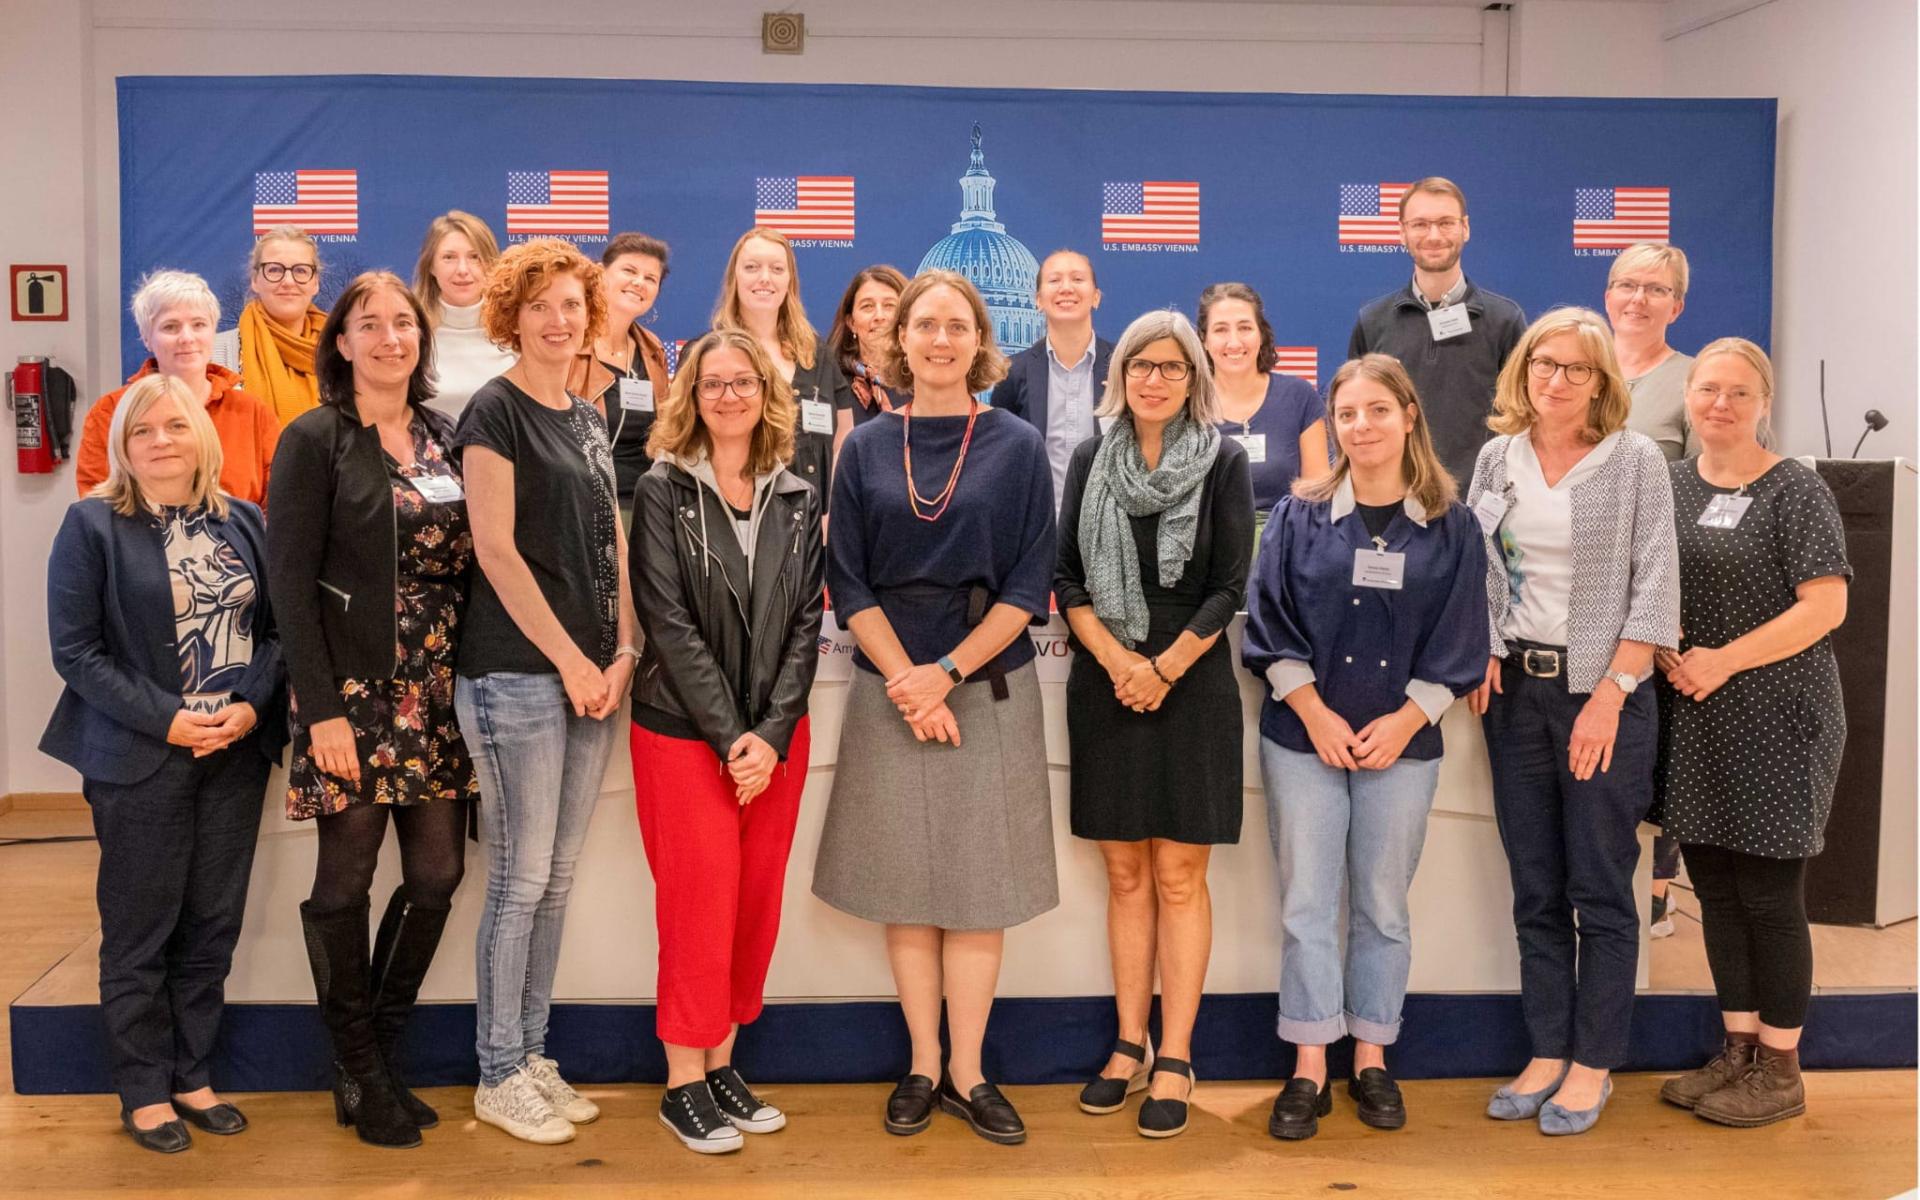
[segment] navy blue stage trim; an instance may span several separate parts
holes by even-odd
[[[774,1004],[739,1037],[737,1061],[748,1078],[766,1083],[891,1081],[905,1071],[909,1044],[897,1004],[877,1001]],[[1528,1057],[1517,994],[1417,994],[1408,997],[1402,1040],[1389,1052],[1393,1070],[1401,1078],[1486,1077],[1512,1074]],[[1115,1033],[1111,999],[1104,997],[1000,999],[995,1005],[985,1056],[989,1076],[1008,1084],[1080,1083],[1104,1061]],[[234,1091],[319,1090],[330,1081],[324,1030],[313,1005],[239,1004],[228,1007],[212,1070],[217,1088]],[[1913,992],[1813,996],[1801,1058],[1809,1069],[1914,1068],[1918,1005]],[[556,1003],[547,1050],[576,1082],[663,1082],[666,1070],[650,1004]],[[109,1092],[98,1005],[15,1006],[10,1009],[15,1091],[22,1094]],[[1274,1037],[1275,998],[1269,994],[1208,995],[1195,1034],[1197,1072],[1202,1079],[1282,1078],[1291,1072],[1292,1051]],[[1720,1043],[1717,1005],[1708,995],[1644,995],[1636,997],[1628,1071],[1682,1070],[1703,1062]],[[418,1086],[472,1084],[477,1075],[472,1004],[425,1004],[418,1009],[405,1037],[406,1077]],[[1346,1045],[1331,1054],[1334,1074],[1348,1070]]]

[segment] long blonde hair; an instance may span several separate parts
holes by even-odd
[[[1335,404],[1341,388],[1357,378],[1379,383],[1393,396],[1402,411],[1412,409],[1413,423],[1406,435],[1402,461],[1402,477],[1411,495],[1431,520],[1437,518],[1458,495],[1457,483],[1441,462],[1434,449],[1428,425],[1413,382],[1398,358],[1378,352],[1345,362],[1334,374],[1328,389],[1328,422],[1332,424]],[[1330,474],[1311,479],[1295,479],[1293,494],[1309,501],[1329,502],[1350,475],[1352,463],[1335,435],[1336,454]]]
[[[501,254],[494,235],[484,219],[462,210],[451,210],[430,221],[415,268],[413,289],[432,319],[436,321],[440,318],[440,287],[431,269],[440,243],[448,234],[457,232],[466,237],[481,259],[479,274],[484,280]]]
[[[224,457],[218,434],[204,408],[185,383],[173,377],[156,373],[139,379],[125,390],[112,416],[107,441],[109,467],[107,477],[90,491],[89,496],[104,499],[118,515],[131,516],[151,508],[131,470],[125,446],[136,423],[163,397],[173,397],[187,422],[198,452],[189,505],[206,508],[215,518],[226,519],[229,504],[218,483]]]
[[[748,457],[748,473],[758,478],[792,459],[798,414],[790,384],[780,376],[760,342],[743,330],[717,329],[702,336],[686,349],[663,402],[659,406],[647,441],[646,454],[653,459],[668,457],[690,459],[699,454],[712,455],[711,436],[699,414],[696,388],[704,358],[716,349],[733,349],[746,355],[762,384],[763,408],[761,418],[752,433]]]
[[[1612,334],[1603,316],[1585,307],[1566,306],[1552,309],[1530,324],[1499,373],[1488,427],[1497,434],[1516,435],[1529,431],[1538,419],[1528,396],[1529,360],[1540,343],[1565,333],[1574,333],[1599,374],[1599,389],[1589,406],[1582,439],[1594,445],[1625,426],[1631,407],[1631,392],[1618,365]]]
[[[807,317],[801,298],[796,259],[791,243],[785,234],[767,227],[754,226],[737,240],[727,260],[720,293],[710,322],[713,329],[747,329],[740,304],[736,272],[745,245],[751,240],[760,239],[779,246],[785,257],[788,274],[788,291],[776,318],[775,334],[780,345],[800,369],[809,369],[814,365],[820,339]]]

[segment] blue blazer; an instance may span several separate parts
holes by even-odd
[[[40,742],[39,750],[77,769],[85,779],[130,786],[151,777],[175,749],[165,739],[174,716],[183,704],[171,584],[160,529],[151,518],[119,516],[104,499],[90,498],[71,504],[54,542],[48,568],[48,621],[53,664],[66,684]],[[260,753],[276,761],[288,738],[284,700],[284,665],[268,602],[264,523],[260,510],[249,502],[230,499],[227,519],[210,521],[211,531],[234,547],[254,579],[257,599],[253,612],[253,658],[236,692],[259,713],[254,741]]]
[[[1045,336],[1010,359],[1008,376],[993,388],[989,401],[993,406],[1018,414],[1045,435],[1048,427],[1049,360]],[[1095,335],[1093,406],[1098,407],[1102,399],[1114,348],[1112,343]]]

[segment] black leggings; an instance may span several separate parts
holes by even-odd
[[[1701,911],[1704,941],[1722,1012],[1757,1012],[1763,1025],[1790,1030],[1804,1025],[1812,984],[1812,947],[1803,894],[1807,859],[1780,859],[1755,856],[1711,845],[1683,844],[1685,862]]]
[[[358,804],[344,810],[318,818],[319,848],[311,901],[317,910],[330,911],[356,906],[368,897],[391,811],[401,852],[402,887],[411,902],[430,908],[446,908],[463,877],[468,801],[437,800],[417,805]]]

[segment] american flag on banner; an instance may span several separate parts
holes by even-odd
[[[1275,346],[1276,360],[1271,372],[1301,378],[1318,388],[1317,346]]]
[[[663,341],[663,348],[665,352],[667,371],[669,378],[677,374],[680,357],[687,343],[686,339]]]
[[[608,171],[554,170],[555,171],[507,172],[506,232],[512,234],[608,234],[610,230],[609,203],[609,175]]]
[[[254,178],[253,231],[256,236],[277,225],[297,225],[312,234],[358,234],[357,170],[292,170],[255,173]]]
[[[1670,189],[1665,187],[1617,187],[1613,188],[1579,188],[1575,190],[1575,209],[1572,228],[1574,249],[1625,248],[1641,241],[1668,241],[1670,234]]]
[[[1101,234],[1103,243],[1148,243],[1198,245],[1200,240],[1200,185],[1193,181],[1148,181],[1144,182],[1108,182],[1103,184]]]
[[[852,240],[855,236],[855,178],[851,176],[756,177],[754,224],[777,230],[792,239],[811,239]]]
[[[1338,245],[1401,245],[1402,241],[1399,219],[1399,203],[1412,184],[1383,182],[1376,184],[1341,184],[1339,190]]]

